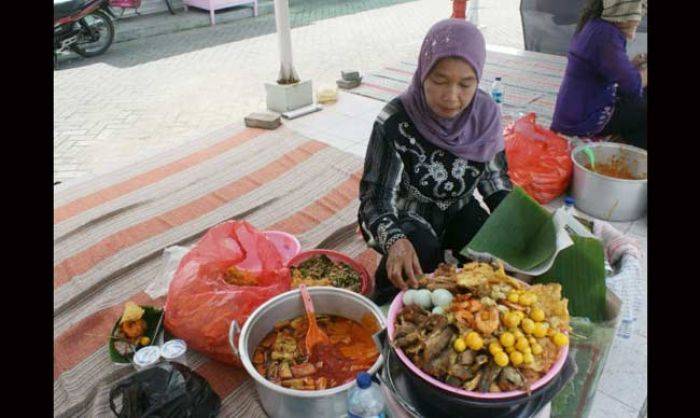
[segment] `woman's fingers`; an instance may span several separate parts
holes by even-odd
[[[421,267],[420,262],[414,250],[413,257],[413,261],[414,271],[415,271],[417,275],[423,275],[423,272]]]
[[[418,285],[416,277],[414,273],[414,268],[412,258],[406,257],[403,263],[403,268],[406,274],[407,280],[408,285],[414,288]]]
[[[392,262],[391,264],[387,263],[387,272],[390,280],[394,285],[396,287],[400,289],[405,290],[407,286],[402,277],[401,270],[401,264],[397,262]]]

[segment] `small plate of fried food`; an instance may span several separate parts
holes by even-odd
[[[163,309],[151,306],[141,306],[129,300],[124,306],[124,310],[121,316],[114,325],[110,338],[109,345],[109,351],[112,361],[116,363],[131,363],[134,353],[140,348],[151,345],[156,339],[158,335],[162,330],[162,325]]]

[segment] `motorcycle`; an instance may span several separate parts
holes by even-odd
[[[83,57],[92,57],[97,56],[105,52],[113,42],[115,31],[112,19],[116,17],[109,8],[109,0],[54,0],[54,68],[56,64],[58,55],[70,49]]]

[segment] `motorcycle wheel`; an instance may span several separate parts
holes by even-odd
[[[88,15],[83,18],[88,26],[94,30],[97,30],[98,36],[98,40],[95,42],[84,41],[72,46],[71,49],[78,54],[84,57],[93,57],[103,54],[111,45],[114,39],[115,30],[111,19],[107,14],[102,11],[97,11]],[[87,33],[82,36],[89,36]]]

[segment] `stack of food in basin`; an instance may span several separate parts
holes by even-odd
[[[401,292],[392,303],[388,317],[388,331],[393,350],[410,384],[413,402],[431,404],[438,410],[444,410],[446,404],[464,405],[463,400],[480,402],[486,406],[516,399],[521,404],[526,404],[529,398],[539,396],[540,402],[567,360],[569,323],[568,300],[561,297],[561,286],[557,283],[529,285],[507,275],[502,266],[473,262],[459,268],[454,265],[443,264],[433,273],[419,280],[419,288]],[[544,400],[549,401],[553,395],[550,390]]]

